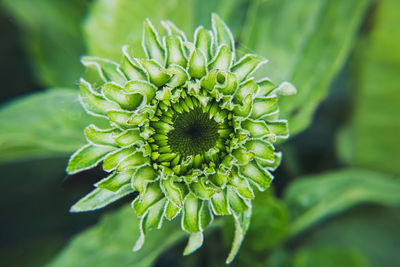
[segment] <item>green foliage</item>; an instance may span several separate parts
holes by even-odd
[[[378,6],[375,14],[376,24],[369,34],[361,39],[357,48],[355,55],[354,71],[358,88],[355,94],[355,104],[353,117],[350,124],[341,133],[339,137],[339,151],[343,159],[348,163],[389,172],[400,174],[400,167],[398,160],[400,145],[399,139],[400,133],[400,96],[399,91],[400,77],[399,73],[400,63],[400,29],[397,25],[399,16],[397,11],[400,7],[400,2],[395,0],[387,0]]]
[[[400,206],[400,181],[391,176],[372,171],[357,169],[343,169],[345,170],[336,171],[308,177],[304,177],[294,182],[289,186],[285,195],[285,201],[289,207],[294,219],[290,226],[289,236],[293,236],[305,230],[323,219],[341,212],[361,203],[376,203],[384,205]]]
[[[85,139],[82,133],[87,124],[93,122],[93,118],[85,113],[78,100],[78,94],[76,90],[68,89],[51,89],[44,92],[33,94],[13,101],[4,106],[0,110],[0,162],[5,162],[33,158],[55,157],[66,156],[84,144],[85,144]],[[103,123],[102,119],[95,119],[96,123],[100,125]]]
[[[18,25],[21,30],[22,38],[25,49],[31,59],[32,68],[38,80],[43,86],[56,87],[70,87],[77,83],[83,69],[79,61],[80,56],[84,54],[84,44],[81,32],[80,24],[86,10],[86,5],[84,1],[78,0],[2,0],[2,4]]]
[[[152,231],[146,238],[146,242],[139,253],[132,253],[133,241],[139,237],[139,220],[131,208],[127,206],[120,210],[105,216],[99,224],[87,230],[72,240],[59,256],[54,259],[48,266],[60,267],[81,266],[96,266],[100,267],[119,266],[138,266],[142,267],[151,266],[157,258],[159,254],[176,242],[188,235],[180,230],[180,226],[173,222],[168,222],[163,226],[165,231]]]
[[[328,0],[312,1],[307,0],[295,1],[288,0],[284,1],[278,0],[274,1],[255,1],[249,9],[249,14],[242,33],[243,49],[253,50],[269,59],[269,63],[262,68],[263,72],[268,73],[269,77],[277,81],[289,81],[297,87],[298,95],[290,97],[283,97],[280,106],[282,114],[289,119],[289,125],[292,134],[298,133],[310,125],[314,112],[320,103],[327,95],[332,80],[346,60],[354,41],[369,2],[368,0],[344,0],[332,1]]]

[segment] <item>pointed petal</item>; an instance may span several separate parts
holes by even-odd
[[[203,243],[204,237],[202,232],[197,232],[199,233],[194,233],[190,234],[189,238],[188,243],[184,250],[183,255],[186,256],[194,252],[199,248],[201,247]]]
[[[210,70],[214,70],[229,71],[231,67],[233,59],[233,54],[231,50],[229,49],[227,45],[223,44],[219,48],[216,55],[210,63],[209,62],[208,69]]]
[[[271,133],[270,129],[269,128],[264,120],[258,120],[248,119],[246,120],[241,122],[241,127],[249,132],[252,138],[261,138],[269,136]]]
[[[107,155],[107,156],[104,160],[103,164],[103,168],[104,170],[109,172],[114,170],[118,165],[121,161],[130,155],[134,153],[136,149],[131,147],[127,148],[125,148],[119,149]]]
[[[262,117],[266,115],[274,114],[278,112],[278,98],[275,96],[270,96],[268,97],[259,97],[254,100],[252,112],[251,114],[251,118],[256,119]]]
[[[219,46],[224,43],[233,53],[235,50],[234,39],[232,34],[230,30],[227,26],[217,14],[213,13],[212,16],[212,30],[213,30],[216,42],[216,45]]]
[[[238,80],[241,81],[245,80],[248,76],[254,72],[258,67],[267,62],[267,60],[265,60],[259,56],[250,54],[247,54],[239,60],[239,62],[234,65],[231,70],[234,73],[238,76]]]
[[[99,188],[95,189],[71,207],[70,212],[79,212],[90,211],[102,208],[115,201],[127,195],[133,191],[130,185],[126,185],[116,192],[112,192],[105,189]]]
[[[100,188],[105,189],[112,192],[116,192],[123,186],[127,184],[130,184],[132,176],[133,176],[134,170],[125,170],[127,171],[116,173],[118,172],[114,172],[94,185],[98,188]]]
[[[248,151],[252,152],[258,158],[260,158],[265,161],[273,162],[275,158],[274,153],[275,150],[272,144],[268,142],[261,140],[249,140],[249,141],[244,144],[244,145]]]
[[[207,72],[206,59],[203,52],[199,49],[195,48],[192,52],[191,56],[190,57],[188,67],[188,71],[189,75],[193,78],[201,78],[206,75]]]
[[[112,152],[116,148],[107,146],[96,146],[89,144],[83,147],[74,153],[69,160],[67,170],[66,168],[67,173],[72,174],[94,167],[100,162],[101,162],[108,153]]]
[[[132,205],[136,212],[138,216],[142,216],[146,213],[148,209],[162,199],[164,196],[158,184],[159,183],[149,183],[146,188],[146,190],[133,201]]]
[[[175,35],[180,37],[185,43],[186,39],[187,41],[185,33],[178,28],[175,24],[168,20],[164,20],[166,21],[161,21],[162,26],[167,30],[169,36],[170,35]]]
[[[113,81],[119,84],[123,85],[126,81],[126,79],[123,73],[119,70],[118,65],[118,64],[112,61],[100,58],[94,57],[84,56],[86,57],[82,57],[81,61],[83,65],[87,67],[93,69],[93,71],[97,71],[98,75],[104,83],[106,82]],[[95,87],[101,86],[101,84],[94,84]]]
[[[195,47],[201,50],[208,60],[210,60],[212,55],[213,38],[211,32],[205,29],[201,26],[199,26],[196,30],[194,36],[194,41]]]
[[[117,109],[118,105],[114,103],[110,102],[105,99],[99,94],[93,91],[89,83],[81,78],[80,85],[80,101],[87,112],[93,115],[98,116],[105,116],[107,115],[107,111],[113,109]]]
[[[106,99],[107,99],[116,103],[123,109],[129,110],[133,110],[139,106],[142,101],[142,96],[138,94],[130,94],[125,91],[122,87],[115,83],[111,82],[110,83],[106,83],[102,88],[102,93]]]
[[[164,50],[161,45],[159,39],[158,34],[155,29],[153,25],[151,24],[150,20],[146,19],[144,23],[143,37],[142,44],[145,52],[148,58],[149,59],[153,59],[159,63],[161,65],[165,64],[164,63]]]
[[[199,211],[201,206],[200,205],[200,200],[195,197],[192,193],[189,193],[186,197],[184,203],[183,209],[182,224],[182,228],[190,233],[196,233],[200,232],[200,228]]]
[[[239,170],[239,174],[243,176],[256,185],[260,191],[263,191],[269,187],[273,177],[269,172],[264,170],[265,169],[260,168],[256,161],[253,161],[248,164],[243,166],[240,166]]]
[[[116,133],[120,133],[121,132],[117,128],[113,128],[105,130],[100,129],[95,126],[95,125],[92,124],[85,128],[84,132],[85,136],[88,141],[97,145],[113,146],[118,147],[118,145],[116,141],[115,141],[113,137]]]
[[[148,74],[151,82],[152,83],[158,87],[162,86],[163,85],[169,81],[170,77],[165,71],[165,69],[156,61],[152,59],[153,60],[141,60],[140,62],[141,64]]]
[[[132,178],[132,188],[139,192],[141,194],[145,192],[147,184],[152,182],[157,179],[158,175],[157,174],[153,169],[152,167],[148,166],[142,166],[137,169]]]
[[[219,215],[229,215],[230,213],[228,205],[227,191],[225,189],[220,192],[216,193],[212,196],[211,201],[212,207],[214,214]]]
[[[168,67],[173,64],[179,65],[180,66],[184,68],[186,68],[187,62],[187,60],[185,56],[181,39],[177,36],[171,35],[169,35],[164,38],[166,53],[166,67]]]

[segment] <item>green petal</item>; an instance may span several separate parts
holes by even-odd
[[[233,111],[235,115],[246,118],[250,113],[252,109],[253,103],[252,105],[253,101],[252,95],[248,95],[243,101],[243,104],[241,105],[238,104],[234,106],[234,107]]]
[[[163,85],[169,81],[170,77],[165,71],[165,70],[159,63],[154,60],[145,60],[144,59],[140,60],[140,62],[143,67],[147,72],[149,76],[151,83],[152,83],[158,87],[162,86]]]
[[[148,58],[156,60],[159,64],[163,64],[164,62],[164,50],[161,45],[159,39],[158,35],[155,29],[151,23],[147,18],[144,24],[143,36],[143,40],[142,44],[145,52]]]
[[[174,182],[174,177],[168,177],[165,179],[161,179],[160,185],[166,197],[178,207],[182,207],[183,205],[183,200],[185,193],[184,187],[180,184],[178,182]]]
[[[172,88],[175,88],[180,86],[186,83],[189,79],[189,75],[185,69],[178,65],[176,65],[172,64],[169,68],[165,70],[166,73],[172,76],[166,85]]]
[[[173,35],[169,35],[165,37],[166,59],[166,67],[168,67],[173,64],[179,65],[180,66],[184,68],[186,68],[187,62],[187,60],[184,53],[183,46],[181,40],[178,36]]]
[[[186,39],[187,41],[185,33],[178,28],[174,23],[168,20],[164,20],[166,21],[161,21],[162,26],[167,30],[169,36],[170,35],[175,35],[180,37],[182,41],[184,41],[185,43]]]
[[[210,70],[214,70],[229,71],[231,67],[233,59],[233,54],[232,52],[226,44],[220,46],[214,59],[209,63],[208,68]]]
[[[126,45],[122,47],[123,54],[123,58],[122,62],[120,66],[120,70],[122,70],[128,78],[128,80],[142,80],[147,81],[148,79],[147,75],[141,68],[137,62],[134,58],[130,56],[132,48],[130,46]]]
[[[190,233],[196,233],[200,232],[200,228],[199,211],[201,206],[200,205],[200,200],[197,198],[191,193],[189,193],[186,197],[184,203],[183,209],[182,224],[183,229],[189,232]]]
[[[135,127],[135,125],[132,125],[128,123],[129,120],[133,114],[133,112],[122,110],[109,110],[108,112],[107,110],[107,115],[110,121],[112,122],[118,127],[122,129],[127,129]]]
[[[277,137],[282,138],[287,138],[289,137],[288,122],[285,120],[281,120],[277,121],[269,121],[267,124],[269,128]]]
[[[237,253],[238,252],[250,225],[251,213],[251,206],[249,209],[237,216],[234,215],[235,221],[235,232],[231,250],[226,260],[226,264],[227,264],[231,263],[234,259]]]
[[[104,170],[109,172],[114,170],[119,164],[121,161],[130,155],[134,153],[136,149],[131,147],[127,148],[124,148],[117,150],[112,153],[108,154],[103,163],[103,168]]]
[[[190,186],[190,188],[194,195],[200,199],[210,199],[215,192],[215,190],[205,184],[207,180],[203,179],[199,179],[199,181],[191,183]]]
[[[272,96],[268,97],[259,97],[254,100],[253,107],[251,115],[251,118],[257,119],[263,116],[273,114],[278,112],[278,98],[275,96]]]
[[[204,237],[202,232],[197,232],[199,233],[194,233],[190,234],[189,238],[188,243],[184,250],[183,255],[186,256],[194,252],[199,248],[201,247],[203,243]]]
[[[240,166],[239,170],[239,174],[240,174],[245,177],[256,185],[260,191],[263,191],[268,188],[273,178],[273,176],[267,171],[266,171],[258,166],[258,164],[254,161],[253,161],[248,164],[243,166]]]
[[[188,71],[189,75],[193,78],[201,78],[206,75],[207,71],[206,63],[206,59],[203,52],[199,49],[195,48],[192,52],[189,61],[188,67]]]
[[[154,97],[156,93],[157,89],[154,85],[150,83],[145,81],[140,81],[134,80],[126,83],[124,89],[127,93],[132,94],[139,95],[143,97],[142,103],[146,105],[149,104]]]
[[[248,119],[246,120],[241,122],[241,127],[249,132],[252,138],[261,138],[269,136],[271,133],[270,129],[269,128],[264,120],[258,120]]]
[[[228,175],[218,170],[216,173],[210,176],[209,175],[209,180],[214,184],[217,186],[222,188],[225,187],[226,184],[228,180]]]
[[[165,212],[165,216],[167,220],[171,220],[175,218],[179,213],[181,209],[170,201],[168,201],[166,205]]]
[[[132,168],[136,168],[145,164],[150,164],[150,160],[149,158],[144,156],[142,152],[137,152],[123,159],[117,167],[116,171],[121,171]]]
[[[238,148],[233,151],[232,154],[237,161],[238,164],[241,165],[245,165],[253,159],[255,155],[250,150],[250,152],[242,148]]]
[[[254,193],[247,179],[244,178],[238,175],[234,175],[234,178],[230,180],[230,184],[234,186],[237,192],[241,197],[249,199],[253,199],[254,197]]]
[[[130,184],[134,171],[130,169],[123,172],[113,172],[112,174],[95,184],[96,187],[108,190],[114,192],[118,191],[121,187],[127,184]]]
[[[258,67],[267,62],[266,60],[265,60],[261,57],[256,55],[248,54],[241,58],[238,63],[237,63],[232,67],[231,71],[237,75],[239,81],[243,81],[244,80],[258,68]]]
[[[211,203],[214,214],[219,215],[228,215],[230,214],[228,205],[227,190],[225,189],[220,192],[214,194],[211,199]]]
[[[107,111],[113,109],[117,109],[118,105],[114,103],[110,102],[105,99],[99,94],[93,91],[90,84],[86,81],[82,79],[81,78],[80,85],[80,100],[83,106],[87,112],[93,115],[98,115],[103,116],[107,115]]]
[[[95,189],[71,207],[70,212],[77,212],[90,211],[102,208],[115,201],[127,195],[133,191],[130,185],[126,185],[116,192],[112,192],[105,189],[99,188]]]
[[[92,68],[96,71],[98,72],[99,77],[102,77],[101,78],[104,83],[106,82],[113,81],[117,83],[122,85],[126,82],[126,78],[125,78],[123,73],[119,70],[118,65],[118,64],[109,60],[94,57],[84,56],[86,57],[82,57],[81,61],[83,65],[84,65],[88,68]]]
[[[260,81],[258,81],[259,89],[257,96],[266,96],[268,95],[276,89],[276,87],[272,82],[272,81],[267,78],[265,78]]]
[[[248,151],[250,151],[255,154],[256,157],[260,158],[265,161],[273,162],[275,158],[274,153],[275,150],[272,144],[268,142],[260,140],[251,140],[247,142],[244,145]]]
[[[112,83],[106,83],[102,88],[102,94],[103,94],[105,98],[118,104],[123,109],[129,110],[133,110],[140,105],[140,104],[142,100],[142,96],[137,94],[130,94],[126,92],[123,88],[116,84],[111,82]]]
[[[236,103],[240,103],[249,95],[256,95],[257,92],[259,87],[257,83],[252,79],[250,79],[240,84],[239,88],[236,92],[234,96],[234,99]]]
[[[238,215],[242,213],[248,209],[249,207],[244,199],[240,197],[232,187],[228,186],[228,200],[230,209],[234,214]]]
[[[159,202],[150,208],[148,213],[146,213],[146,215],[141,218],[140,225],[140,235],[134,246],[133,251],[135,252],[141,249],[143,245],[145,240],[145,236],[149,230],[151,230],[155,228],[160,229],[162,224],[162,220],[165,203],[165,201],[159,201]]]
[[[115,133],[119,133],[120,132],[118,129],[114,128],[105,130],[99,129],[94,125],[92,124],[85,128],[84,132],[85,136],[88,141],[97,145],[114,146],[118,147],[118,145],[114,139],[113,136],[114,138]]]
[[[213,30],[216,42],[216,45],[219,46],[224,43],[233,53],[235,51],[234,40],[231,31],[217,14],[213,13],[212,16],[212,30]]]
[[[149,183],[146,188],[144,192],[140,195],[133,201],[132,205],[136,212],[138,216],[142,216],[146,213],[148,209],[163,198],[164,196],[158,184],[159,183]]]
[[[123,147],[130,146],[136,144],[145,142],[144,141],[144,140],[141,136],[141,131],[138,129],[129,129],[116,136],[114,135],[113,137],[115,141],[119,146]]]
[[[137,169],[132,178],[132,188],[139,192],[141,194],[145,192],[146,187],[148,183],[152,182],[158,178],[157,174],[152,167],[148,166],[142,166]]]
[[[282,153],[280,152],[275,152],[274,155],[274,162],[264,161],[260,159],[256,159],[257,163],[263,168],[265,168],[272,171],[276,170],[279,166],[281,162],[282,158]]]
[[[195,47],[201,50],[208,60],[212,59],[211,58],[213,41],[211,32],[205,29],[201,26],[199,26],[196,30],[194,36],[194,41]]]
[[[100,162],[101,162],[108,153],[112,152],[116,148],[105,146],[96,146],[89,144],[83,147],[74,153],[71,157],[68,163],[68,166],[66,170],[69,174],[73,174],[96,166]]]
[[[209,201],[207,200],[203,200],[201,206],[199,215],[200,217],[200,226],[203,230],[212,222],[213,218],[213,216]]]

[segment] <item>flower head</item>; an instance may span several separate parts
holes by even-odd
[[[202,239],[202,232],[212,221],[215,215],[232,215],[236,218],[251,207],[251,201],[254,197],[253,188],[263,191],[268,188],[273,178],[270,172],[280,164],[281,153],[275,151],[274,143],[280,138],[288,138],[287,122],[278,118],[278,100],[276,95],[277,87],[268,79],[255,80],[251,75],[265,60],[257,55],[247,54],[238,60],[235,50],[235,45],[231,32],[218,16],[212,15],[212,32],[200,26],[195,32],[193,43],[187,40],[185,34],[169,21],[162,22],[168,33],[161,39],[148,19],[144,24],[143,43],[146,58],[135,58],[129,46],[123,47],[123,59],[120,64],[100,58],[86,57],[81,60],[87,68],[87,73],[81,80],[81,103],[89,114],[106,118],[110,126],[104,130],[90,124],[84,131],[89,143],[80,149],[71,157],[67,171],[72,174],[92,167],[103,161],[103,169],[111,174],[96,184],[96,188],[72,207],[71,211],[85,211],[100,208],[134,191],[139,195],[133,200],[132,207],[141,218],[141,236],[134,249],[139,249],[143,243],[146,231],[153,228],[160,228],[164,218],[171,220],[181,213],[182,229]]]

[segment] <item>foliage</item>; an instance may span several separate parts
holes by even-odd
[[[398,71],[400,63],[399,1],[395,0],[319,0],[315,1],[303,0],[224,0],[218,1],[184,0],[97,0],[88,2],[53,0],[2,0],[2,12],[8,15],[17,26],[19,39],[29,61],[36,83],[46,89],[2,104],[0,108],[0,160],[6,188],[17,187],[18,197],[11,193],[2,194],[2,203],[16,203],[31,210],[29,216],[34,216],[35,202],[41,211],[47,202],[52,204],[42,226],[39,218],[32,219],[32,231],[41,235],[54,219],[66,228],[34,240],[24,223],[30,219],[21,213],[16,220],[24,220],[23,232],[31,244],[15,245],[0,251],[3,259],[13,258],[7,266],[43,266],[46,260],[50,266],[166,266],[221,266],[233,239],[234,251],[243,245],[232,266],[387,266],[398,266],[400,262],[398,255],[400,188],[398,156],[400,152],[399,83]],[[132,253],[134,239],[140,236],[140,221],[128,205],[113,211],[119,204],[93,215],[92,219],[107,213],[94,227],[82,219],[89,215],[59,215],[64,207],[57,206],[62,196],[59,181],[49,175],[61,176],[56,170],[67,163],[66,157],[86,143],[82,131],[90,122],[99,127],[108,125],[104,119],[89,117],[79,103],[77,85],[81,76],[89,77],[79,62],[81,55],[104,57],[120,62],[122,45],[130,44],[135,57],[141,57],[141,29],[145,18],[150,18],[159,30],[161,20],[169,19],[191,36],[198,24],[211,28],[209,20],[213,12],[218,13],[232,30],[239,56],[248,53],[257,53],[270,60],[259,72],[278,82],[289,80],[297,87],[297,96],[280,95],[280,113],[288,120],[292,139],[284,144],[284,156],[272,188],[265,192],[257,193],[252,207],[252,216],[237,217],[235,236],[231,233],[235,226],[227,219],[217,218],[206,235],[204,247],[186,258],[175,253],[188,237],[174,221],[164,223],[163,229],[148,233],[143,249]],[[307,144],[324,147],[319,151],[310,151],[315,157],[301,158],[295,153]],[[194,251],[204,239],[193,233],[184,254]],[[92,170],[79,175],[71,175],[72,179],[83,179],[89,175],[94,180],[104,175]],[[88,227],[78,235],[56,256],[57,251],[71,234]],[[20,231],[22,223],[2,222],[2,227]],[[292,167],[305,162],[312,167],[296,169]],[[27,248],[32,252],[22,257],[14,257]],[[86,190],[78,186],[73,196]],[[14,90],[4,83],[2,91]],[[108,201],[116,200],[108,195],[102,195]],[[14,205],[7,204],[6,215]],[[337,136],[337,143],[332,142],[331,135]],[[90,196],[84,204],[91,205]],[[73,201],[70,194],[67,202]]]

